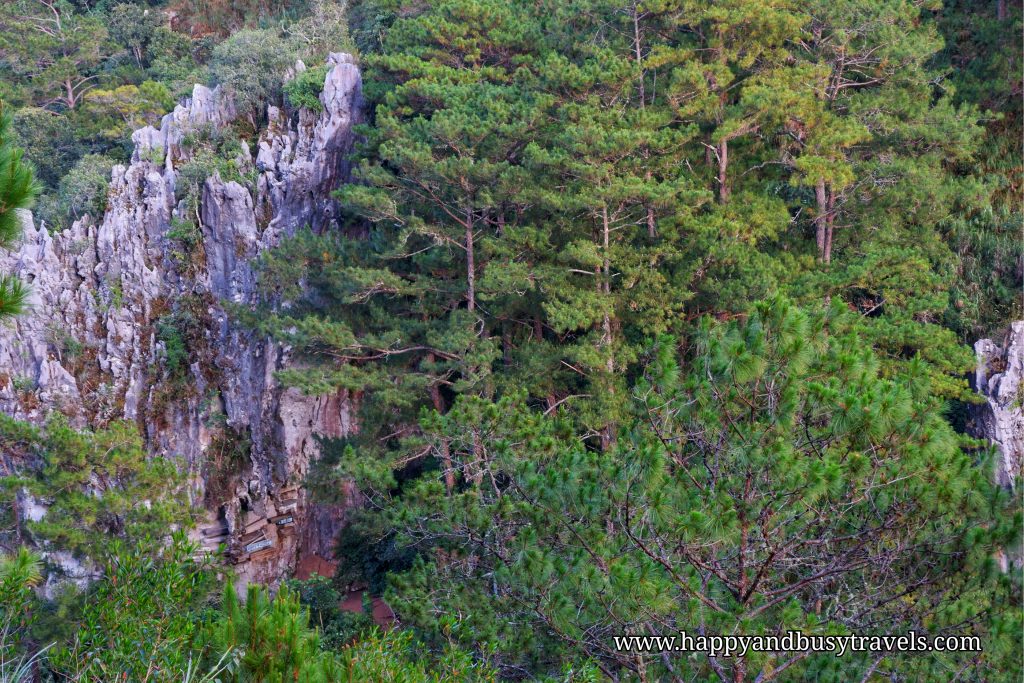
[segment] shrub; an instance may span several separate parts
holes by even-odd
[[[56,190],[62,177],[68,172],[83,152],[81,144],[76,141],[71,123],[66,116],[39,108],[25,108],[17,111],[12,117],[13,143],[25,151],[25,157],[35,167],[36,177],[48,190]]]
[[[199,556],[198,548],[179,530],[168,544],[147,538],[131,544],[115,543],[104,558],[103,578],[91,586],[81,609],[78,628],[70,643],[56,647],[49,662],[58,680],[96,681],[180,681],[182,673],[190,666],[192,654],[187,646],[198,629],[199,616],[214,585],[214,575],[205,559]]]
[[[343,596],[336,588],[331,579],[315,574],[306,580],[293,579],[287,582],[288,587],[298,595],[301,603],[310,610],[310,623],[321,631],[324,646],[330,649],[339,649],[359,637],[369,634],[373,627],[373,621],[369,610],[354,612],[342,610],[340,606]]]
[[[284,86],[284,92],[290,106],[297,108],[302,108],[318,112],[323,111],[323,106],[320,100],[320,95],[323,89],[326,76],[328,71],[327,65],[309,69],[299,74]]]
[[[329,52],[341,50],[355,52],[348,34],[348,3],[337,0],[312,0],[309,13],[285,29],[290,41],[295,47],[299,57],[312,64],[324,60]]]
[[[255,119],[260,109],[268,102],[280,100],[282,77],[295,58],[278,32],[273,30],[244,30],[233,35],[214,49],[210,64],[211,76],[214,82],[223,86],[233,94],[240,112],[248,117],[255,128]]]
[[[105,212],[107,195],[112,169],[115,164],[114,160],[106,156],[97,154],[88,154],[81,158],[60,182],[56,193],[47,196],[40,200],[38,213],[40,218],[58,229],[63,229],[75,220],[87,214],[98,216]]]

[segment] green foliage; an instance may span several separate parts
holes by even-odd
[[[918,363],[915,373],[893,382],[880,376],[878,359],[851,334],[850,315],[835,306],[827,315],[810,317],[783,300],[759,304],[748,320],[730,324],[701,323],[684,360],[667,336],[653,348],[614,449],[589,449],[567,420],[544,417],[512,395],[496,403],[465,397],[445,415],[428,415],[422,422],[433,452],[445,449],[458,478],[452,491],[435,470],[398,489],[367,484],[371,503],[359,524],[391,533],[421,555],[409,571],[394,574],[387,599],[403,621],[424,631],[436,645],[450,636],[508,674],[524,669],[535,675],[556,674],[566,662],[598,661],[605,672],[657,679],[674,671],[702,678],[722,669],[728,678],[764,674],[785,663],[781,652],[714,661],[676,653],[638,657],[615,651],[612,636],[624,633],[675,632],[700,622],[709,633],[771,634],[781,627],[820,634],[899,632],[986,634],[987,652],[884,659],[886,671],[912,666],[920,680],[943,680],[949,667],[976,666],[995,673],[1013,665],[1014,645],[1002,635],[1020,627],[1020,613],[1005,602],[1016,588],[1014,578],[994,571],[992,552],[1017,538],[1020,517],[960,448]],[[848,680],[874,664],[868,657],[824,655],[798,660],[790,666],[794,680]]]
[[[0,6],[0,48],[5,64],[24,84],[24,99],[38,106],[73,110],[80,104],[85,93],[93,87],[93,71],[111,52],[107,31],[100,16],[92,13],[78,13],[68,0],[45,2],[38,0],[13,0]]]
[[[179,20],[192,35],[214,34],[221,38],[237,33],[241,29],[283,23],[294,17],[299,9],[309,6],[308,0],[276,0],[269,2],[262,0],[181,0],[175,3],[175,8],[179,13]]]
[[[945,169],[950,160],[968,160],[978,142],[977,110],[955,104],[936,90],[929,62],[940,46],[934,25],[920,22],[921,9],[903,0],[868,7],[855,3],[735,3],[724,9],[698,2],[672,2],[644,11],[610,2],[580,4],[450,2],[411,6],[390,2],[359,2],[356,23],[374,20],[381,48],[362,57],[373,118],[359,168],[360,182],[340,189],[339,198],[368,227],[366,240],[299,237],[264,262],[264,280],[273,291],[283,282],[303,282],[306,291],[284,292],[279,315],[261,315],[260,326],[324,362],[312,369],[282,373],[282,379],[309,392],[372,390],[354,447],[385,476],[422,451],[416,419],[422,407],[444,411],[456,394],[491,395],[522,389],[549,410],[562,405],[603,448],[612,444],[645,339],[660,333],[687,334],[700,313],[741,314],[754,299],[785,291],[807,304],[837,297],[863,313],[858,330],[884,357],[883,373],[893,377],[917,356],[925,364],[936,393],[963,399],[972,354],[937,321],[949,305],[951,250],[940,240],[940,223],[964,196],[965,187]],[[850,53],[879,67],[870,79],[847,59]]]
[[[82,680],[476,680],[540,678],[859,680],[866,677],[922,680],[1019,678],[1020,576],[993,571],[993,551],[1019,542],[1019,510],[987,484],[988,456],[960,452],[940,402],[973,400],[964,378],[973,360],[967,343],[1021,315],[1020,3],[829,0],[502,1],[309,0],[267,3],[254,0],[13,0],[0,4],[0,95],[16,109],[0,131],[0,246],[11,246],[34,187],[16,142],[48,191],[37,213],[51,229],[102,211],[112,164],[127,159],[131,129],[154,122],[197,82],[220,83],[234,94],[253,134],[268,102],[319,111],[326,66],[313,67],[280,84],[297,59],[322,66],[329,52],[358,45],[368,107],[356,183],[340,190],[340,230],[300,231],[259,263],[264,305],[237,317],[290,346],[299,360],[278,378],[313,395],[344,390],[360,397],[359,433],[324,446],[306,485],[328,502],[348,498],[355,478],[367,498],[339,538],[337,579],[293,583],[274,597],[254,588],[243,606],[229,589],[220,613],[202,610],[211,578],[181,539],[162,541],[188,515],[165,502],[182,481],[170,462],[148,459],[133,427],[121,423],[79,432],[57,416],[40,429],[0,418],[0,446],[24,474],[4,479],[10,548],[30,540],[104,564],[104,577],[82,594],[36,600],[34,559],[25,552],[0,560],[0,605],[8,626],[0,680],[25,678],[42,644],[57,640],[54,673]],[[986,652],[874,658],[766,654],[713,662],[701,656],[627,657],[611,648],[611,634],[670,632],[698,624],[712,633],[970,632],[983,638]],[[205,264],[200,205],[203,185],[212,174],[253,187],[256,172],[242,155],[235,131],[196,130],[184,140],[174,182],[182,208],[166,234],[181,275]],[[162,350],[146,420],[193,392],[192,367],[213,378],[204,295],[172,301],[153,329]],[[249,459],[248,435],[217,424],[204,472],[210,504],[220,500]],[[410,631],[370,632],[368,615],[341,612],[336,586],[352,581],[384,591]],[[89,349],[54,332],[50,350],[61,358],[88,357]],[[0,279],[0,316],[14,312],[25,290]],[[117,279],[103,283],[102,306],[124,304]],[[49,507],[41,521],[26,506],[25,490]],[[15,376],[10,387],[27,399],[36,379]]]
[[[122,2],[109,7],[107,27],[112,40],[128,49],[139,68],[145,64],[150,56],[151,48],[156,39],[157,32],[161,27],[161,13],[140,3],[130,2]]]
[[[194,272],[205,265],[200,210],[203,188],[208,178],[217,174],[224,182],[236,182],[255,192],[256,171],[248,158],[242,154],[241,142],[234,130],[214,131],[205,126],[187,133],[181,144],[188,154],[187,159],[176,168],[175,196],[180,203],[178,214],[171,218],[171,228],[167,233],[167,238],[176,244],[171,255],[183,272]]]
[[[978,667],[990,675],[1011,664],[1019,604],[1004,609],[1018,579],[993,575],[991,553],[1014,539],[1019,512],[986,482],[986,464],[961,453],[940,401],[971,398],[964,378],[974,358],[963,342],[965,326],[1004,324],[1016,305],[1021,270],[1007,229],[991,230],[986,206],[1013,185],[1012,162],[996,173],[973,171],[989,143],[978,95],[959,98],[946,77],[941,29],[961,40],[972,18],[963,9],[952,30],[932,3],[885,2],[520,2],[360,0],[350,12],[371,111],[355,182],[338,191],[348,235],[299,233],[260,262],[266,308],[240,317],[304,354],[303,363],[278,377],[312,395],[342,390],[362,395],[359,434],[331,444],[309,485],[329,501],[353,478],[369,500],[339,538],[340,580],[392,583],[388,602],[436,648],[453,638],[508,676],[558,675],[564,666],[598,666],[609,676],[764,679],[784,665],[792,680],[844,680],[863,676],[873,662],[760,655],[737,661],[626,656],[611,649],[611,634],[673,630],[700,622],[710,632],[768,633],[782,626],[817,633],[865,632],[884,622],[934,633],[969,629],[990,634],[993,647],[980,657],[884,658],[876,673],[942,681],[946,671]],[[1000,208],[999,226],[1011,224],[1013,212]],[[774,297],[788,294],[810,314]]]
[[[227,682],[262,681],[269,683],[284,683],[288,681],[300,681],[309,683],[339,680],[341,674],[335,657],[320,649],[319,633],[309,627],[309,613],[301,606],[297,597],[287,586],[282,587],[272,599],[261,586],[249,585],[244,605],[238,600],[233,583],[229,581],[224,588],[221,618],[215,622],[204,636],[204,644],[207,651],[216,655],[229,650],[238,652],[236,665],[221,679]]]
[[[45,671],[59,679],[89,681],[128,680],[185,683],[242,682],[279,683],[299,681],[327,683],[373,681],[423,683],[493,681],[493,673],[473,661],[467,653],[450,648],[437,659],[425,655],[409,633],[383,633],[368,628],[359,640],[335,651],[323,650],[317,630],[309,625],[309,614],[289,587],[283,586],[272,599],[264,588],[250,585],[244,605],[237,600],[231,579],[225,583],[220,609],[212,609],[211,596],[218,580],[208,561],[197,557],[198,548],[179,531],[167,542],[145,538],[133,543],[112,543],[105,556],[102,576],[86,589],[71,617],[74,629],[46,653]],[[31,590],[42,578],[39,557],[24,549],[0,562],[0,613],[6,618],[0,680],[20,683],[34,680],[40,655],[20,656],[21,639],[32,619],[46,607]]]
[[[998,334],[1008,321],[1024,317],[1024,256],[1020,248],[1020,227],[1024,219],[1020,205],[1024,160],[1019,140],[1024,115],[1020,96],[1020,54],[1017,44],[1024,19],[1020,2],[1007,2],[978,5],[953,0],[945,4],[939,24],[947,43],[942,55],[958,102],[975,103],[988,110],[985,135],[975,160],[958,168],[958,173],[970,179],[972,192],[964,197],[961,209],[946,222],[946,237],[958,257],[955,282],[945,323],[966,339]]]
[[[102,429],[80,431],[70,427],[62,414],[52,414],[43,428],[31,426],[0,415],[0,441],[6,451],[24,463],[23,473],[1,479],[5,506],[15,511],[17,526],[41,541],[50,543],[79,557],[97,561],[120,539],[132,542],[147,536],[166,540],[174,528],[191,522],[193,511],[172,496],[184,482],[176,464],[163,458],[149,458],[145,452],[136,424],[117,421]],[[19,498],[22,488],[46,506],[45,514],[37,520],[21,514]]]
[[[173,108],[174,102],[168,87],[161,83],[148,80],[138,85],[123,85],[110,90],[94,89],[84,96],[82,107],[77,119],[82,122],[77,129],[80,135],[113,143],[129,139],[133,131],[146,125],[154,125],[158,127],[162,116]]]
[[[241,140],[234,129],[220,130],[212,130],[208,127],[201,127],[186,134],[181,144],[189,153],[187,160],[179,167],[177,178],[181,184],[176,186],[176,195],[178,199],[186,199],[194,208],[198,207],[202,187],[208,177],[217,172],[225,182],[233,181],[248,186],[250,191],[254,191],[253,168],[239,158],[242,153]]]
[[[203,240],[202,232],[196,220],[173,217],[171,221],[171,226],[166,235],[167,239],[175,243],[176,247],[170,254],[180,268],[187,272],[202,263],[201,258],[204,254],[202,250]]]
[[[152,79],[165,84],[177,98],[191,93],[194,83],[206,81],[207,76],[199,57],[209,50],[209,42],[201,40],[194,41],[188,37],[170,29],[165,26],[161,26],[155,29],[148,44],[148,55],[150,60],[147,72]]]
[[[304,70],[284,85],[284,93],[289,104],[296,108],[304,108],[312,111],[319,112],[323,110],[323,105],[320,100],[320,94],[323,90],[325,80],[327,73],[327,67],[325,65]]]
[[[67,116],[44,109],[32,107],[25,107],[16,111],[12,118],[13,138],[19,147],[27,151],[25,157],[33,166],[38,180],[45,189],[51,192],[57,189],[61,179],[72,167],[83,152],[83,144],[75,139],[75,135],[71,121]]]
[[[341,676],[337,680],[346,683],[357,683],[363,681],[376,681],[400,683],[454,683],[489,682],[497,680],[496,672],[474,660],[464,651],[451,646],[437,659],[426,656],[421,644],[408,632],[393,631],[386,634],[374,633],[360,640],[343,650],[339,656]]]
[[[15,658],[22,640],[30,629],[34,616],[31,609],[35,601],[34,590],[43,579],[42,562],[40,556],[24,547],[19,547],[16,553],[0,557],[0,661],[7,662]],[[7,681],[6,671],[0,670],[0,680]]]
[[[220,617],[210,625],[204,636],[204,648],[212,662],[220,652],[232,652],[234,661],[220,677],[223,682],[239,682],[283,683],[289,681],[324,683],[375,681],[392,681],[405,683],[464,682],[495,680],[492,672],[476,663],[464,652],[451,648],[437,659],[425,656],[409,634],[369,632],[361,639],[339,651],[323,651],[319,633],[309,625],[309,612],[291,586],[283,586],[272,599],[262,587],[249,585],[245,603],[239,601],[232,584],[228,582],[224,590]]]
[[[43,657],[50,646],[38,649],[32,648],[30,631],[36,619],[34,609],[38,602],[35,591],[43,579],[42,561],[39,555],[22,546],[14,553],[0,557],[0,683],[34,683]]]
[[[155,321],[155,335],[160,347],[160,368],[154,368],[154,379],[159,376],[163,388],[179,396],[194,390],[192,372],[192,365],[198,363],[200,372],[205,374],[214,372],[211,360],[213,356],[210,346],[208,308],[212,300],[207,296],[194,294],[177,297],[172,309]]]
[[[239,431],[225,424],[217,427],[206,450],[206,462],[204,463],[205,499],[208,506],[215,507],[230,499],[234,494],[234,486],[240,474],[250,463],[251,440],[246,431]]]
[[[7,249],[12,247],[20,236],[25,215],[21,212],[30,206],[38,191],[32,168],[23,162],[23,152],[11,143],[11,115],[0,101],[0,248]],[[17,278],[6,273],[0,273],[0,321],[21,311],[28,291]]]
[[[342,610],[340,606],[344,597],[334,586],[335,582],[325,577],[315,574],[305,581],[293,579],[288,582],[289,589],[295,592],[301,603],[310,610],[310,623],[319,630],[324,648],[332,650],[341,650],[344,646],[369,635],[374,627],[371,614],[365,611],[353,612]]]
[[[222,85],[233,94],[239,110],[253,120],[261,115],[261,108],[268,102],[276,102],[281,96],[281,82],[286,69],[293,64],[294,58],[285,41],[277,30],[245,30],[235,33],[214,48],[210,64],[211,77],[215,83]]]
[[[102,155],[88,154],[78,160],[70,170],[61,178],[59,186],[55,193],[46,195],[40,202],[38,213],[39,218],[47,223],[50,229],[58,231],[67,227],[74,221],[88,214],[97,221],[101,220],[106,208],[107,193],[115,160]]]
[[[89,588],[78,618],[79,628],[70,643],[55,648],[49,655],[49,663],[54,673],[69,680],[96,681],[118,680],[179,682],[192,661],[191,646],[201,627],[199,615],[214,585],[214,576],[208,564],[192,559],[198,551],[197,546],[187,541],[184,532],[177,532],[168,543],[145,538],[129,544],[114,543],[109,547],[102,578]]]
[[[186,344],[186,337],[187,327],[183,329],[181,316],[171,314],[158,320],[156,324],[156,338],[163,346],[163,363],[168,377],[172,380],[181,380],[187,376],[189,362],[189,350]]]
[[[354,52],[348,33],[348,2],[344,0],[309,0],[307,13],[303,16],[285,26],[284,30],[290,44],[297,55],[307,63],[316,63],[324,61],[329,53],[343,51]]]

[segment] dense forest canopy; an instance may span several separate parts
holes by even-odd
[[[229,308],[240,325],[287,345],[303,360],[276,379],[309,395],[346,391],[358,409],[356,434],[327,441],[304,483],[321,501],[340,501],[355,484],[360,498],[336,542],[337,574],[236,594],[228,567],[197,552],[184,533],[199,516],[179,496],[186,476],[173,461],[149,457],[137,423],[111,420],[78,430],[57,413],[38,426],[0,415],[0,449],[23,468],[1,479],[7,535],[0,570],[0,679],[101,681],[620,680],[657,681],[1014,681],[1022,675],[1020,563],[1002,571],[996,558],[1020,543],[1020,494],[992,483],[993,449],[963,430],[974,403],[972,343],[1023,317],[1021,3],[1014,0],[350,0],[9,0],[0,9],[0,247],[15,246],[23,207],[54,234],[105,210],[112,169],[131,160],[133,130],[158,123],[198,82],[230,92],[238,114],[229,129],[192,140],[193,156],[176,170],[175,199],[199,217],[204,180],[216,174],[244,185],[251,180],[235,160],[268,127],[267,107],[319,112],[329,52],[350,51],[362,70],[365,101],[353,182],[333,189],[342,213],[326,229],[302,229],[258,260],[260,306]],[[624,652],[614,636],[680,632],[977,635],[981,652],[758,652],[730,658],[685,652]],[[199,337],[183,305],[153,333],[165,340],[160,369],[166,382],[187,384]],[[339,609],[348,585],[363,585],[386,601],[402,625],[381,634],[366,614]],[[189,274],[204,233],[189,219],[171,221],[179,273]],[[97,571],[89,584],[64,584],[36,550],[65,552]],[[0,317],[19,314],[25,285],[0,272]],[[46,517],[27,520],[18,508],[28,493],[48,503]]]

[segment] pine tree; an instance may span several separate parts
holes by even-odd
[[[28,99],[41,107],[57,107],[73,111],[80,103],[84,95],[94,87],[96,78],[94,71],[111,52],[107,32],[100,17],[93,13],[79,13],[68,0],[11,0],[0,7],[0,55],[10,68],[22,79],[28,81]]]
[[[22,152],[11,144],[11,116],[0,101],[0,248],[11,249],[22,234],[23,222],[27,219],[21,212],[30,206],[38,191],[31,168],[23,161]],[[0,321],[15,315],[21,311],[28,291],[21,281],[9,274],[0,274]]]
[[[388,53],[367,57],[368,90],[376,99],[375,120],[360,173],[364,183],[343,188],[339,196],[371,224],[367,239],[355,241],[325,236],[304,236],[267,262],[267,282],[282,282],[278,273],[293,267],[295,254],[303,255],[309,290],[282,293],[293,306],[286,315],[270,319],[268,330],[295,329],[289,340],[326,363],[284,378],[311,391],[342,387],[355,392],[373,390],[374,399],[361,419],[360,454],[379,457],[382,477],[416,460],[423,447],[417,443],[416,419],[422,407],[444,411],[453,393],[492,394],[492,366],[499,353],[492,300],[523,284],[528,276],[521,267],[496,276],[489,265],[520,204],[520,188],[529,183],[520,161],[537,121],[544,95],[522,86],[531,81],[531,64],[542,38],[521,7],[502,3],[446,2],[406,17],[388,32]]]
[[[708,629],[767,632],[781,624],[814,632],[850,632],[888,617],[909,628],[950,629],[958,620],[991,629],[999,648],[979,663],[995,668],[1008,648],[997,635],[1019,623],[994,602],[987,553],[1009,537],[1002,504],[941,419],[940,398],[963,397],[970,352],[941,322],[958,259],[942,239],[944,222],[976,201],[979,183],[966,172],[981,139],[978,109],[951,97],[935,57],[941,47],[931,7],[912,2],[719,2],[576,0],[570,3],[366,0],[356,4],[355,39],[366,48],[366,93],[374,108],[361,161],[363,183],[339,194],[353,213],[348,236],[302,234],[265,260],[263,281],[275,308],[257,322],[304,352],[308,365],[281,378],[310,392],[350,390],[362,404],[359,436],[332,445],[314,480],[322,493],[355,479],[367,503],[340,538],[342,576],[392,584],[390,601],[438,647],[455,632],[510,675],[553,673],[567,662],[595,661],[607,674],[751,678],[785,664],[795,677],[845,680],[830,658],[758,657],[739,662],[653,660],[615,653],[608,636],[628,628],[648,632],[702,621]],[[808,317],[775,299],[751,312],[750,302],[782,292],[821,314]],[[855,670],[910,671],[908,661],[856,659]],[[875,498],[871,476],[912,483]],[[787,494],[805,516],[788,520],[778,513]],[[749,516],[768,510],[780,525],[758,529]],[[864,594],[901,595],[914,597],[871,606]],[[934,657],[926,677],[939,681],[949,661]],[[972,535],[954,511],[959,504],[982,532]],[[919,558],[911,549],[935,549],[943,560]]]
[[[971,179],[974,192],[963,197],[956,213],[943,223],[944,233],[958,259],[945,322],[967,340],[998,333],[1011,320],[1024,317],[1024,256],[1020,247],[1020,226],[1024,222],[1020,201],[1024,162],[1019,141],[1024,116],[1021,96],[1024,90],[1020,76],[1021,55],[1017,45],[1024,17],[1021,2],[968,3],[953,1],[944,3],[939,22],[946,44],[940,61],[949,72],[956,103],[976,103],[984,113],[985,134],[975,159],[958,165],[957,174]]]
[[[674,341],[663,337],[655,346],[634,395],[634,420],[623,428],[614,450],[587,448],[566,420],[523,409],[519,398],[507,397],[496,405],[474,397],[423,423],[435,446],[443,442],[457,468],[469,467],[477,456],[467,425],[479,430],[490,467],[480,485],[450,495],[437,477],[426,476],[402,492],[375,490],[368,522],[394,531],[398,543],[418,550],[411,570],[393,574],[387,599],[402,620],[434,635],[457,634],[506,672],[552,673],[566,661],[592,660],[611,677],[625,671],[649,679],[707,676],[740,682],[788,669],[787,679],[848,680],[866,671],[913,672],[923,680],[944,680],[948,666],[1002,667],[1012,663],[1012,646],[1001,637],[1020,617],[996,597],[1013,591],[1013,580],[994,572],[991,551],[1014,535],[1019,516],[993,521],[988,512],[1008,503],[960,449],[920,368],[914,378],[896,382],[879,377],[879,360],[849,332],[850,314],[835,306],[827,315],[810,317],[783,300],[762,303],[747,321],[725,325],[704,320],[683,366]],[[674,653],[638,656],[615,650],[613,635],[697,631],[712,633],[779,634],[793,628],[809,635],[917,631],[931,634],[972,633],[991,627],[992,652],[877,661],[868,654],[757,653],[725,660]]]
[[[221,680],[236,682],[259,680],[268,683],[284,683],[288,681],[300,681],[306,683],[325,683],[342,679],[336,659],[332,655],[321,651],[318,632],[310,628],[308,610],[300,605],[298,598],[287,586],[283,586],[272,598],[262,586],[249,584],[244,604],[239,601],[232,580],[224,585],[222,601],[222,618],[213,624],[204,637],[204,647],[214,660],[223,652],[237,652],[235,663]]]

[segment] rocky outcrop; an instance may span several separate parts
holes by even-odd
[[[1004,338],[999,342],[988,339],[979,340],[975,345],[977,364],[974,379],[974,387],[986,401],[975,408],[972,423],[972,432],[977,437],[987,439],[999,450],[994,476],[999,485],[1016,490],[1024,469],[1024,321],[1013,322]]]
[[[182,167],[193,158],[192,139],[228,128],[236,113],[228,95],[202,86],[156,126],[136,130],[131,164],[113,169],[105,215],[80,219],[65,231],[53,235],[42,225],[29,225],[19,250],[0,256],[0,272],[14,272],[31,285],[30,311],[0,330],[0,411],[40,423],[50,411],[59,410],[82,426],[118,418],[138,421],[154,457],[176,458],[191,472],[190,499],[208,517],[196,535],[207,549],[225,542],[243,580],[274,581],[289,573],[303,553],[326,555],[344,509],[314,506],[301,486],[310,464],[320,454],[316,435],[340,437],[354,429],[351,401],[344,393],[313,398],[279,386],[274,374],[293,363],[289,349],[238,324],[227,308],[254,304],[257,298],[254,259],[306,224],[319,231],[334,229],[337,206],[329,193],[350,177],[349,160],[361,106],[361,77],[350,55],[332,54],[321,99],[323,112],[288,112],[269,107],[269,125],[255,141],[242,141],[235,166],[244,168],[244,178],[224,179],[216,171],[204,181],[198,206],[175,193]],[[171,372],[165,360],[171,343],[182,343],[188,348],[188,364]],[[198,236],[187,255],[173,231],[184,222],[193,226]]]
[[[337,205],[330,197],[331,191],[337,188],[338,177],[348,177],[351,170],[349,159],[354,139],[351,133],[353,118],[360,111],[361,85],[360,74],[349,54],[331,54],[327,60],[330,66],[320,98],[324,110],[319,114],[304,110],[299,111],[297,124],[292,131],[285,113],[275,107],[268,107],[269,133],[261,138],[256,153],[256,167],[261,173],[258,183],[258,197],[268,204],[264,207],[274,218],[270,226],[275,230],[289,232],[307,223],[316,231],[336,219]]]

